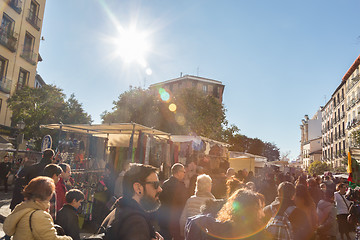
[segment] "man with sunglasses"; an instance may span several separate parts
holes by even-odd
[[[159,194],[162,190],[158,177],[156,168],[150,165],[136,164],[132,164],[129,169],[125,173],[123,179],[123,196],[116,201],[115,208],[105,219],[99,231],[101,233],[105,233],[106,239],[113,240],[147,240],[154,239],[163,240],[162,236],[155,231],[150,219],[150,213],[156,211],[160,206]]]

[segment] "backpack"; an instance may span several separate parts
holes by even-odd
[[[200,214],[188,218],[185,227],[184,232],[185,240],[210,240],[217,239],[210,236],[208,229],[209,222],[210,223],[216,221],[214,218],[209,215],[207,215]]]
[[[295,206],[291,206],[286,209],[286,210],[283,215],[276,215],[275,217],[271,218],[266,227],[265,227],[267,231],[271,236],[272,234],[273,239],[280,240],[293,240],[294,236],[292,226],[289,220],[289,217],[293,211],[296,207]]]

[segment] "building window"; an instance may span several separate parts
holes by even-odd
[[[33,0],[32,0],[30,4],[30,6],[28,14],[27,20],[32,26],[38,30],[40,30],[40,24],[41,20],[38,18],[39,8],[39,4]]]
[[[17,89],[21,89],[22,87],[27,85],[28,84],[29,72],[21,68],[20,68],[18,80],[17,87]]]
[[[213,89],[213,96],[217,98],[219,97],[219,90],[218,86],[214,86]]]
[[[8,15],[4,13],[3,16],[1,23],[1,32],[5,32],[7,34],[11,34],[13,32],[14,28],[14,20],[11,19]]]
[[[203,88],[203,92],[206,93],[208,92],[208,86],[204,84],[202,90]]]
[[[23,52],[21,53],[21,57],[22,57],[27,61],[33,65],[36,65],[37,60],[36,57],[37,56],[33,51],[33,50],[35,39],[32,35],[27,32],[26,32],[24,41]]]
[[[0,79],[2,82],[5,78],[7,66],[8,61],[7,60],[7,59],[0,57]]]
[[[197,82],[195,81],[192,82],[192,87],[196,88],[197,86]]]

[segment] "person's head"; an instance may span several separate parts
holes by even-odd
[[[347,188],[346,184],[342,183],[340,183],[336,186],[336,190],[341,194],[344,195],[346,192]]]
[[[26,185],[22,193],[25,199],[27,200],[46,201],[50,201],[51,198],[55,190],[55,186],[54,182],[51,178],[42,176],[34,178],[30,181],[28,185]]]
[[[211,192],[212,182],[212,180],[210,176],[205,174],[202,174],[197,177],[195,192],[196,193],[202,193]]]
[[[180,163],[175,163],[171,168],[171,175],[178,179],[179,181],[183,181],[185,176],[185,167]]]
[[[226,177],[230,178],[231,177],[235,176],[236,173],[234,168],[228,168],[226,172]]]
[[[243,188],[233,192],[235,193],[231,196],[218,213],[217,220],[221,222],[227,222],[229,221],[234,223],[238,226],[241,233],[239,234],[244,234],[248,236],[249,232],[253,232],[254,228],[258,228],[261,223],[264,213],[263,209],[264,205],[264,197],[262,194],[254,192],[248,189]],[[235,237],[240,237],[239,235]],[[234,229],[235,231],[238,229]],[[246,221],[243,220],[246,219]]]
[[[245,186],[244,185],[239,179],[238,179],[234,177],[229,178],[226,182],[227,194],[228,199],[236,190],[237,190]]]
[[[330,189],[326,189],[324,196],[324,198],[326,201],[330,201],[330,202],[334,201],[334,192]]]
[[[294,198],[296,206],[301,207],[308,207],[315,206],[314,202],[307,189],[307,187],[301,184],[298,184],[295,188],[295,198]]]
[[[326,184],[325,183],[321,183],[320,185],[320,189],[324,192],[326,191]]]
[[[308,180],[307,178],[307,183],[310,188],[316,188],[318,186],[316,180],[313,178],[309,178]]]
[[[246,184],[246,188],[251,189],[249,190],[255,191],[255,187],[256,189],[255,183],[250,181],[251,182],[247,182]]]
[[[77,189],[71,189],[66,193],[65,198],[66,203],[72,206],[76,209],[78,209],[81,205],[85,198],[84,194],[79,190]]]
[[[55,154],[53,150],[51,149],[45,149],[43,153],[43,158],[47,160],[53,160],[53,158]]]
[[[71,173],[71,168],[69,164],[66,163],[62,163],[58,165],[61,167],[61,168],[63,172],[61,173],[61,177],[64,181],[68,181],[70,177]]]
[[[160,205],[159,195],[162,190],[158,177],[156,168],[152,166],[148,165],[138,164],[132,164],[129,169],[125,173],[123,179],[123,199],[133,199],[139,203],[145,211],[149,212],[154,211],[158,209]]]
[[[9,161],[9,156],[7,155],[4,156],[4,161],[5,163]]]
[[[283,182],[281,183],[280,183],[277,190],[278,192],[278,197],[281,199],[285,199],[292,200],[294,196],[295,192],[295,188],[293,184],[289,182]]]
[[[59,181],[59,176],[63,171],[61,167],[55,164],[48,164],[44,169],[44,175],[53,179],[55,184]]]

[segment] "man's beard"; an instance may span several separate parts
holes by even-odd
[[[157,201],[156,199],[149,196],[145,190],[143,197],[140,200],[140,204],[145,211],[148,212],[152,212],[157,211],[161,204],[159,198]],[[159,193],[157,193],[155,197],[158,197]]]

